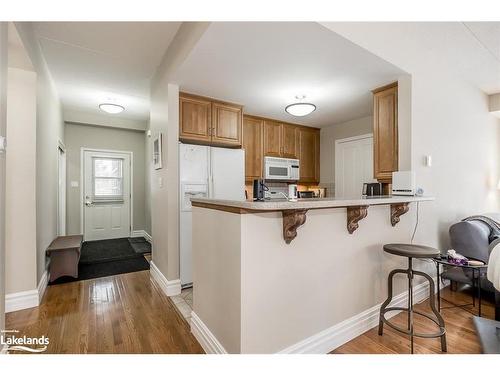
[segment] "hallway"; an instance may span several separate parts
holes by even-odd
[[[45,335],[51,340],[46,353],[144,353],[204,353],[202,349],[190,332],[189,326],[170,301],[149,277],[149,270],[102,278],[49,286],[42,302],[39,307],[6,314],[6,328],[20,330],[20,335],[37,336]]]

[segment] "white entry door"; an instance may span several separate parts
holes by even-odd
[[[362,191],[363,183],[374,181],[373,176],[373,137],[371,133],[366,135],[343,139],[335,141],[335,197],[353,198],[362,196]]]
[[[131,157],[129,153],[84,151],[84,190],[83,194],[84,226],[84,237],[85,241],[129,237],[131,230]]]

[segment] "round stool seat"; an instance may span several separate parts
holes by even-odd
[[[421,245],[405,244],[387,244],[383,246],[384,251],[391,254],[411,258],[431,258],[436,257],[441,254],[439,250],[431,247]]]

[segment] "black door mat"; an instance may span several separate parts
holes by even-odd
[[[82,250],[78,267],[79,278],[75,278],[67,276],[59,278],[53,282],[49,283],[50,285],[59,284],[96,278],[146,270],[150,268],[149,262],[145,259],[143,255],[135,252],[127,238],[84,242],[82,246]]]
[[[129,238],[128,240],[130,244],[136,253],[141,254],[147,254],[151,253],[151,245],[145,238],[141,237],[135,237],[133,238]]]

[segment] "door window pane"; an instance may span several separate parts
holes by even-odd
[[[93,190],[94,200],[123,200],[123,180],[122,176],[123,172],[123,159],[109,158],[93,158]]]

